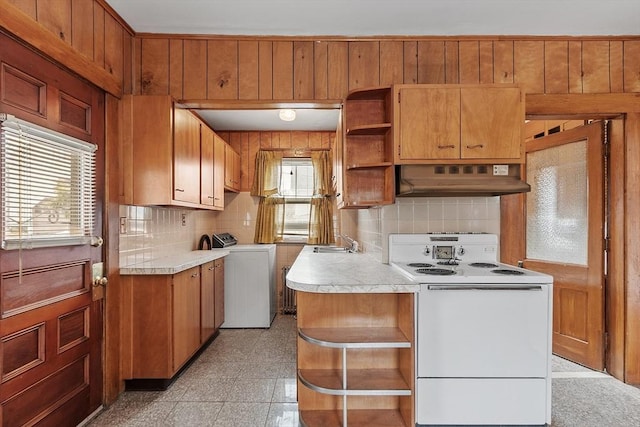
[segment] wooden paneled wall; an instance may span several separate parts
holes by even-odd
[[[134,92],[145,94],[169,94],[178,99],[275,100],[312,100],[341,99],[352,89],[398,83],[459,83],[464,84],[517,83],[528,93],[570,94],[640,92],[640,39],[569,39],[555,38],[547,40],[539,38],[511,39],[442,39],[432,38],[397,40],[330,40],[199,38],[163,37],[155,35],[144,35],[134,40],[133,56]]]
[[[10,13],[12,6],[39,24],[56,38],[63,41],[85,60],[108,73],[121,88],[123,93],[131,93],[131,47],[133,43],[134,32],[113,10],[104,0],[0,0],[0,13]],[[113,89],[106,87],[92,75],[83,75],[82,71],[74,70],[100,87],[107,90]],[[24,33],[19,35],[31,43],[32,30],[24,29],[24,25],[17,24]],[[44,46],[46,53],[57,59],[55,55],[45,49],[57,50],[54,46]],[[59,49],[54,53],[61,53]],[[13,21],[18,21],[19,17]]]
[[[269,132],[263,131],[243,132],[238,131],[234,132],[217,132],[217,134],[230,144],[241,155],[241,191],[250,191],[253,180],[255,165],[255,158],[256,152],[260,149],[329,149],[333,148],[336,136],[336,132],[305,132],[301,131],[287,132]]]

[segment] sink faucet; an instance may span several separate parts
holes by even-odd
[[[346,235],[340,234],[341,239],[350,245],[350,246],[347,250],[350,252],[358,252],[359,246],[358,242],[355,240]]]

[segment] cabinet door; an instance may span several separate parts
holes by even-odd
[[[220,209],[224,209],[224,197],[225,175],[225,150],[226,142],[216,134],[214,134],[214,152],[213,183],[213,190],[214,202],[213,206]]]
[[[225,188],[232,191],[239,191],[240,177],[240,156],[230,145],[226,144],[225,147]]]
[[[213,261],[208,263],[201,265],[201,302],[200,306],[201,310],[201,342],[204,342],[212,336],[215,330],[215,287],[215,261]]]
[[[200,200],[200,124],[196,117],[187,110],[176,108],[174,114],[174,200],[199,204]]]
[[[200,345],[201,334],[200,331],[200,267],[198,266],[174,275],[173,282],[173,368],[175,372],[196,352]]]
[[[466,159],[518,159],[522,158],[524,114],[520,88],[461,88],[461,158]]]
[[[222,258],[215,261],[215,268],[214,273],[215,277],[214,284],[214,292],[215,296],[214,299],[215,303],[214,316],[214,328],[217,329],[223,324],[225,319],[224,304],[224,259]]]
[[[397,153],[399,157],[399,163],[405,160],[446,159],[458,159],[460,155],[460,88],[417,88],[399,88],[399,148]]]
[[[200,190],[200,204],[214,207],[214,132],[207,126],[202,123],[200,132],[201,136],[200,147],[201,147]]]

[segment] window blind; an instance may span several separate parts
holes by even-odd
[[[97,146],[19,119],[0,112],[0,175],[2,179],[0,187],[0,201],[2,205],[1,244],[2,249],[21,249],[90,243],[93,230],[95,214],[95,153]]]

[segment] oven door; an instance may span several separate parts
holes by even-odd
[[[531,284],[423,284],[418,297],[417,346],[417,370],[419,378],[543,378],[548,376],[550,302],[549,297],[549,285]]]

